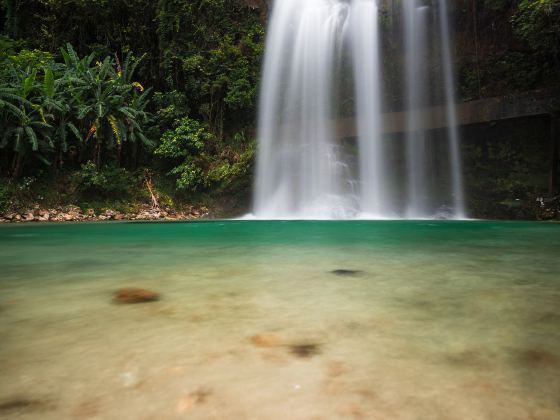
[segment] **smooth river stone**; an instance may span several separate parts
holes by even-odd
[[[118,303],[130,304],[151,302],[159,300],[159,294],[155,292],[146,289],[138,288],[124,288],[116,291],[113,295],[113,300]]]

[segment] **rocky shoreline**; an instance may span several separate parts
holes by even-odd
[[[209,217],[209,210],[204,207],[199,208],[191,207],[187,207],[182,210],[175,210],[168,208],[156,208],[145,205],[137,212],[126,213],[110,209],[105,209],[101,212],[97,212],[93,209],[88,209],[84,211],[79,207],[70,205],[70,206],[59,207],[48,209],[34,208],[23,211],[11,212],[0,215],[0,223],[58,222],[83,222],[106,221],[124,221],[128,220],[145,221],[170,221],[193,220],[201,219]]]

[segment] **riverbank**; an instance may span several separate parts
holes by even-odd
[[[0,223],[27,223],[50,222],[82,222],[135,220],[140,221],[181,221],[190,220],[235,218],[239,214],[248,213],[235,208],[236,211],[223,205],[206,206],[202,205],[198,206],[186,205],[179,209],[167,207],[157,208],[146,204],[133,206],[131,210],[125,211],[109,208],[98,210],[91,208],[83,209],[76,205],[56,206],[49,208],[41,208],[36,206],[28,209],[0,213]],[[542,199],[538,201],[534,214],[534,218],[519,217],[515,218],[475,217],[473,219],[504,220],[547,221],[560,221],[560,198],[546,200]]]
[[[187,206],[180,210],[172,209],[167,207],[161,208],[150,207],[149,205],[143,205],[136,211],[128,212],[124,212],[112,209],[106,209],[99,211],[90,208],[84,210],[77,206],[70,205],[67,206],[44,209],[38,207],[21,211],[0,214],[0,223],[64,222],[77,222],[137,220],[145,221],[154,220],[165,220],[170,221],[191,220],[211,218],[210,210],[203,206],[199,207]]]

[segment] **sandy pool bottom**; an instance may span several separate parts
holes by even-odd
[[[560,226],[539,224],[424,222],[216,222],[184,224],[124,224],[13,226],[0,228],[0,419],[332,419],[560,419]],[[159,292],[161,299],[155,302],[128,305],[113,302],[113,292],[123,287],[141,287]]]

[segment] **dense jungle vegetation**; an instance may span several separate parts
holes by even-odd
[[[226,208],[228,213],[248,206],[255,150],[255,125],[258,88],[269,0],[0,0],[0,211],[33,203],[42,207],[72,203],[92,207],[121,206],[150,201],[144,182],[153,180],[161,202],[170,206],[199,202]],[[463,100],[560,85],[560,0],[461,0],[456,3],[460,65],[460,93]]]
[[[114,201],[131,202],[145,198],[144,177],[153,176],[161,198],[170,204],[191,200],[204,200],[208,194],[237,194],[246,199],[250,187],[254,145],[255,105],[264,37],[263,10],[248,2],[227,0],[174,1],[118,0],[40,0],[34,1],[9,0],[1,2],[0,73],[0,175],[4,178],[0,194],[3,208],[12,205],[7,198],[24,201],[31,196],[44,200],[44,204],[78,201]]]

